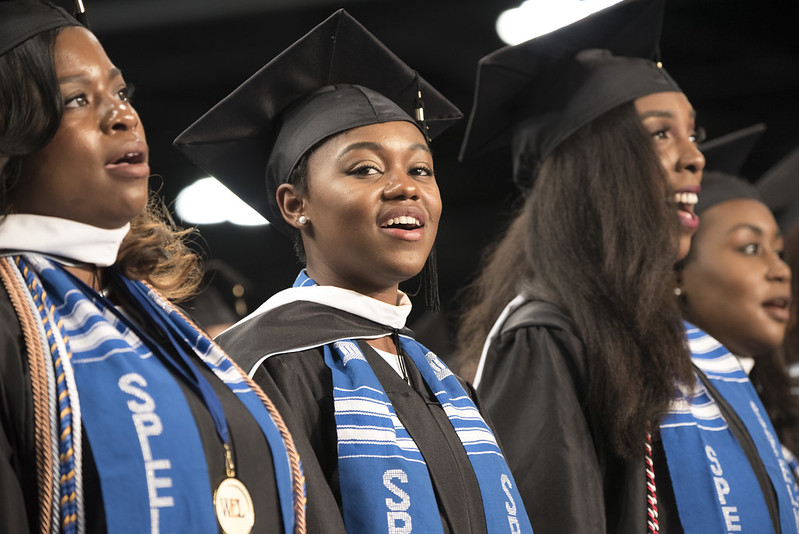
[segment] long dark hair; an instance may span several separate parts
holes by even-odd
[[[646,429],[655,425],[673,397],[676,379],[692,383],[691,361],[685,347],[680,315],[672,294],[672,273],[680,228],[668,181],[651,140],[640,123],[632,103],[624,104],[591,122],[562,143],[547,158],[521,210],[510,225],[502,241],[487,256],[484,269],[462,296],[464,311],[458,337],[458,355],[467,374],[476,363],[486,335],[502,309],[519,291],[552,302],[571,316],[588,358],[589,386],[588,401],[599,416],[607,440],[615,452],[626,457],[640,457]]]
[[[22,162],[25,157],[41,149],[51,141],[59,127],[63,113],[63,102],[54,67],[55,41],[62,27],[37,34],[0,56],[0,217],[14,212],[13,199],[16,186],[25,179]],[[145,210],[131,222],[131,230],[123,242],[117,264],[126,276],[147,281],[159,289],[169,298],[178,300],[189,297],[202,281],[199,260],[186,245],[186,240],[193,232],[176,228],[157,196],[152,195]]]
[[[45,146],[54,136],[61,121],[63,104],[53,64],[54,46],[60,28],[39,33],[0,56],[0,208],[3,214],[8,212],[11,192],[21,179],[21,161],[23,157]]]

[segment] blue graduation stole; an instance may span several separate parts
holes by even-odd
[[[354,340],[344,339],[323,346],[325,363],[332,371],[338,443],[338,460],[344,520],[348,531],[355,534],[424,532],[432,534],[444,532],[426,462],[413,440],[399,420],[385,391]],[[488,533],[531,533],[532,529],[511,473],[493,435],[467,393],[457,379],[439,358],[412,338],[402,336],[400,342],[443,408],[462,443],[474,470],[482,496]],[[294,283],[294,287],[316,285],[303,271]]]
[[[681,523],[686,534],[721,533],[725,532],[762,533],[774,532],[766,502],[755,474],[742,448],[731,431],[716,401],[697,376],[693,394],[679,391],[660,427],[668,467],[673,486]],[[694,364],[735,412],[751,437],[777,499],[782,533],[799,532],[799,491],[768,416],[746,374],[735,357],[714,339],[690,324],[686,323],[688,341]]]
[[[14,258],[30,292],[39,303],[39,316],[49,329],[50,351],[57,367],[65,367],[63,396],[68,397],[67,411],[85,427],[99,475],[108,531],[113,533],[184,532],[216,534],[218,530],[204,450],[191,410],[176,380],[142,339],[131,322],[95,291],[76,279],[59,265],[41,257],[23,256]],[[117,275],[139,305],[146,300],[158,309],[159,319],[170,337],[182,340],[193,352],[193,364],[202,362],[233,391],[254,417],[268,442],[272,453],[285,533],[294,531],[292,476],[285,443],[269,413],[241,374],[219,347],[185,320],[169,302],[140,282],[135,282]],[[74,459],[81,457],[70,452],[67,459],[62,452],[62,472],[81,472]],[[77,448],[81,439],[73,437],[68,445]]]

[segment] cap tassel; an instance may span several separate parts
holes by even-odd
[[[421,88],[419,75],[417,71],[416,75],[417,93],[415,101],[415,118],[421,127],[428,143],[430,143],[432,140],[429,134],[429,129],[425,121],[424,112],[424,101],[423,103]]]
[[[74,0],[75,8],[75,18],[84,26],[88,28],[89,27],[84,4],[82,0]]]
[[[425,297],[425,303],[427,310],[436,312],[440,310],[440,302],[437,269],[436,249],[434,245],[424,265],[422,272],[422,285],[424,289]]]
[[[436,312],[440,311],[439,287],[438,283],[437,268],[436,249],[434,244],[426,260],[420,275],[419,283],[415,291],[406,291],[406,294],[411,297],[417,296],[421,290],[424,292],[425,306],[427,310]]]

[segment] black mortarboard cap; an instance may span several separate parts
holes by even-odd
[[[751,126],[737,130],[702,143],[698,147],[705,159],[705,172],[712,171],[739,176],[744,164],[748,158],[754,146],[766,130],[766,124],[758,123]]]
[[[649,94],[681,90],[668,74],[656,64],[665,0],[626,0],[565,27],[518,45],[505,47],[481,59],[478,66],[474,102],[460,156],[462,160],[511,144],[512,148],[514,181],[521,187],[530,187],[542,162],[558,145],[583,126],[619,105]]]
[[[750,198],[764,203],[773,213],[783,234],[787,234],[793,224],[799,221],[799,148],[795,149],[780,160],[756,180],[747,179],[741,176],[741,170],[753,147],[766,129],[765,124],[760,123],[719,137],[698,146],[705,156],[706,164],[702,182],[702,189],[695,210],[698,215],[711,207],[724,201],[742,198]]]
[[[718,137],[703,143],[699,147],[705,158],[706,163],[704,169],[702,181],[702,189],[694,211],[698,214],[715,205],[732,199],[747,198],[763,201],[755,185],[741,175],[741,170],[755,144],[766,130],[766,124],[758,123],[753,125]]]
[[[200,167],[221,181],[285,233],[291,234],[294,230],[284,222],[275,200],[275,191],[280,183],[285,183],[301,156],[323,139],[352,128],[383,122],[398,121],[417,122],[413,119],[418,102],[417,92],[421,90],[427,136],[433,138],[461,116],[461,112],[343,9],[336,12],[272,60],[178,136],[174,145]]]
[[[772,211],[783,233],[787,234],[799,219],[799,146],[785,156],[781,160],[760,177],[757,183],[757,187],[764,202]]]
[[[0,2],[0,56],[28,39],[42,32],[60,27],[81,25],[78,21],[61,8],[49,2],[34,0],[6,0]]]
[[[716,171],[709,171],[703,174],[701,189],[698,201],[694,209],[696,214],[700,215],[708,209],[720,203],[731,200],[742,199],[752,199],[764,202],[756,186],[746,179],[739,176]]]

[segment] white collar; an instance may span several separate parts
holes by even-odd
[[[0,251],[5,252],[15,252],[19,253],[32,252],[55,256],[60,260],[71,260],[77,263],[96,265],[102,267],[109,266],[116,262],[117,255],[122,241],[129,231],[129,223],[118,229],[103,229],[68,219],[30,214],[10,214],[0,219]]]
[[[364,295],[354,291],[332,286],[316,286],[295,287],[280,291],[265,302],[251,314],[240,321],[241,323],[282,305],[299,300],[318,303],[365,318],[371,321],[397,329],[401,329],[405,326],[407,318],[411,311],[412,305],[406,294],[400,291],[400,304],[392,305]]]
[[[741,366],[748,376],[755,364],[755,359],[751,357],[741,356],[736,355],[737,358]]]

